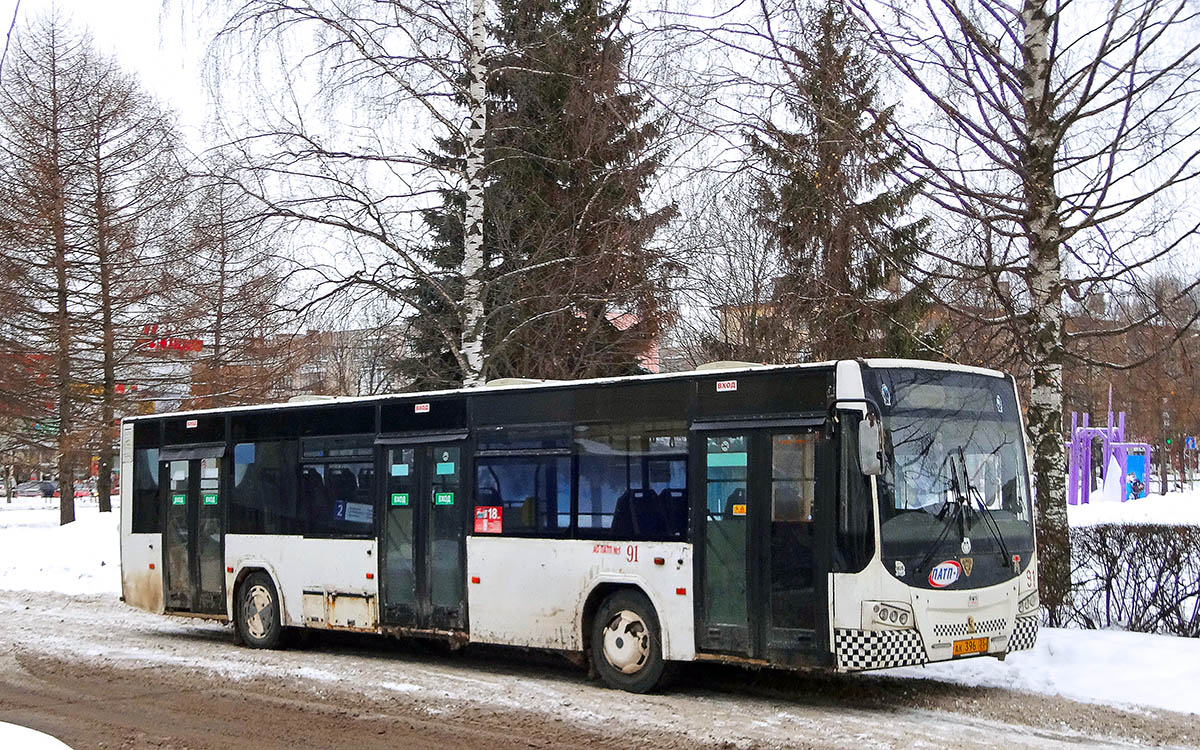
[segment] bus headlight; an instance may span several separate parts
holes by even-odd
[[[863,602],[863,616],[864,628],[884,626],[888,628],[911,628],[915,627],[913,614],[909,606],[898,602]]]
[[[1029,613],[1038,609],[1040,603],[1037,590],[1031,593],[1020,600],[1018,606],[1018,615],[1024,615]]]

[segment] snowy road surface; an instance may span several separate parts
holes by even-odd
[[[0,719],[48,732],[76,748],[224,748],[249,744],[257,748],[334,747],[541,747],[610,744],[631,747],[971,748],[1125,747],[1146,744],[1189,748],[1200,744],[1195,716],[1148,710],[1131,711],[1000,689],[969,687],[926,680],[745,671],[718,666],[688,666],[669,693],[637,697],[602,688],[580,670],[552,657],[507,650],[474,650],[452,654],[422,644],[393,644],[375,637],[322,638],[290,651],[255,651],[234,646],[228,628],[215,623],[149,615],[129,609],[110,596],[81,596],[0,590]]]

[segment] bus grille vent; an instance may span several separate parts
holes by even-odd
[[[1007,629],[1007,620],[1003,618],[985,620],[977,622],[973,631],[967,621],[934,625],[934,635],[938,638],[945,638],[966,637],[970,635],[1001,634]]]

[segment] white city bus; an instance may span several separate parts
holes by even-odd
[[[241,643],[274,648],[287,628],[331,629],[584,652],[608,685],[634,691],[653,690],[671,661],[708,660],[853,671],[1006,653],[1033,647],[1038,623],[1037,579],[1025,438],[1014,382],[997,371],[916,361],[864,360],[789,366],[725,364],[688,373],[568,382],[511,382],[483,388],[185,412],[126,419],[121,434],[123,600],[146,611],[232,620]]]

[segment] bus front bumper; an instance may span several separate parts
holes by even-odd
[[[1031,616],[1017,617],[991,634],[971,634],[966,626],[959,641],[986,639],[986,649],[955,655],[954,637],[950,635],[927,645],[917,629],[889,629],[883,630],[835,629],[833,643],[836,669],[841,672],[862,671],[924,664],[974,656],[990,656],[1002,657],[1015,651],[1032,649],[1036,641],[1039,619],[1036,613]]]

